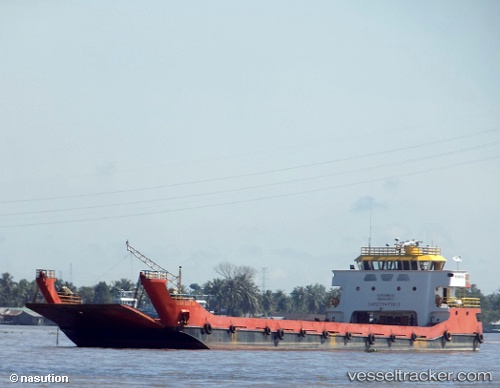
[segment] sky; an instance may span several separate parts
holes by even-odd
[[[499,289],[498,252],[500,169],[500,3],[496,1],[154,1],[100,0],[50,1],[0,0],[0,271],[19,279],[34,279],[36,268],[54,269],[58,276],[80,287],[127,278],[135,281],[145,265],[127,252],[125,242],[173,273],[182,265],[183,284],[203,283],[218,276],[213,267],[222,262],[255,267],[257,284],[264,289],[292,291],[294,287],[318,283],[330,288],[333,269],[348,269],[363,246],[393,244],[394,238],[423,240],[424,244],[440,246],[450,269],[457,269],[452,257],[461,256],[460,268],[470,271],[472,281],[487,295]]]

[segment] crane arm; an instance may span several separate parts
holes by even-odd
[[[172,283],[177,285],[177,289],[181,291],[181,267],[179,267],[179,275],[177,276],[171,273],[152,260],[147,257],[131,246],[127,239],[126,243],[127,249],[130,252],[141,261],[147,265],[155,271],[164,272],[166,273],[167,277]]]
[[[128,241],[126,241],[127,250],[130,252],[136,257],[155,271],[159,271],[168,272],[168,271],[155,262],[144,255],[130,245]]]

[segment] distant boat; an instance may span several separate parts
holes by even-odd
[[[494,322],[490,324],[486,330],[483,331],[486,333],[500,333],[500,320],[495,322]]]
[[[470,285],[468,272],[460,270],[444,270],[446,261],[438,247],[422,247],[419,242],[413,240],[382,247],[363,247],[350,270],[333,270],[332,286],[342,287],[341,298],[332,298],[324,320],[284,320],[222,316],[211,313],[193,296],[176,294],[168,291],[169,272],[160,270],[144,271],[140,272],[140,281],[158,313],[157,320],[126,304],[82,304],[73,294],[70,300],[56,292],[54,271],[38,270],[36,281],[47,303],[29,303],[28,307],[58,324],[61,329],[78,347],[143,348],[198,349],[238,349],[357,350],[367,351],[398,350],[451,350],[476,351],[484,341],[479,299],[466,296]],[[144,262],[150,260],[142,256]]]

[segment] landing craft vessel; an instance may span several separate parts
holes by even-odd
[[[28,303],[28,307],[56,323],[60,328],[78,347],[212,349],[353,350],[373,351],[404,350],[445,350],[478,351],[483,340],[483,334],[479,299],[467,296],[470,286],[469,275],[465,270],[444,270],[446,261],[439,248],[424,246],[418,241],[397,242],[394,246],[364,247],[349,270],[333,270],[332,286],[341,288],[341,297],[331,300],[324,320],[286,320],[222,316],[213,314],[192,296],[181,295],[171,291],[176,285],[169,278],[172,274],[158,266],[127,244],[126,248],[155,270],[145,270],[140,273],[140,281],[155,308],[159,318],[154,318],[127,304],[82,304],[79,297],[56,291],[54,271],[37,270],[37,283],[47,303]]]

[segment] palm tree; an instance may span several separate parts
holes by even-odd
[[[294,312],[305,312],[305,308],[306,294],[305,288],[301,286],[296,286],[293,290],[291,294],[291,298]]]
[[[94,288],[95,292],[94,301],[94,303],[98,304],[102,304],[111,303],[112,299],[109,286],[104,282],[99,282]]]
[[[318,313],[323,306],[324,310],[324,303],[326,292],[325,286],[317,284],[313,285],[309,285],[305,287],[306,300],[306,304],[308,313],[313,313],[311,314]]]
[[[273,294],[271,290],[267,290],[262,294],[261,299],[261,303],[263,311],[267,316],[269,315],[273,312],[274,308],[274,301]]]
[[[227,304],[227,315],[234,316],[236,312],[240,307],[244,297],[244,292],[242,287],[238,278],[233,278],[229,279],[226,279],[224,288],[225,294],[225,300]]]
[[[225,285],[224,279],[216,278],[211,281],[209,281],[203,285],[203,289],[205,294],[209,295],[209,302],[210,308],[214,310],[219,312],[224,305],[225,301],[225,293],[224,289]]]
[[[291,303],[291,300],[289,296],[287,296],[284,290],[277,290],[273,295],[276,308],[276,312],[280,313],[284,313],[289,312]]]
[[[0,279],[0,305],[7,306],[11,305],[15,303],[14,298],[14,292],[17,287],[17,283],[13,281],[13,277],[8,273],[3,273]]]
[[[29,282],[25,279],[21,279],[17,285],[15,289],[14,295],[15,306],[21,307],[22,306],[29,302],[33,299],[33,295],[36,289],[35,286],[35,281]]]
[[[248,314],[252,315],[256,313],[259,305],[259,290],[258,288],[250,277],[245,275],[241,275],[236,278],[236,280],[241,291],[242,300],[240,304],[241,310],[243,314]]]

